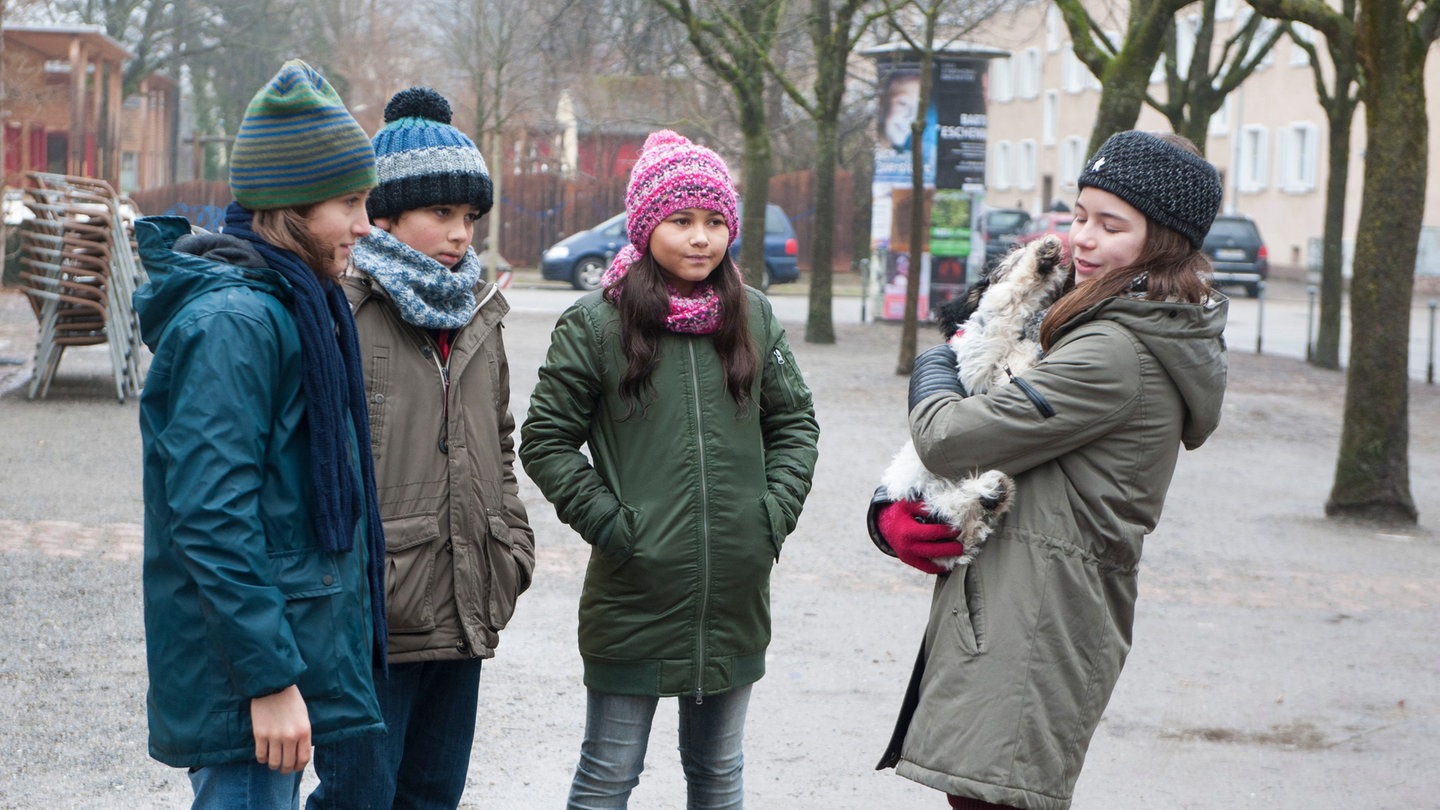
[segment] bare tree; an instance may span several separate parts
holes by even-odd
[[[1350,293],[1352,334],[1343,425],[1335,480],[1325,508],[1327,515],[1413,523],[1419,518],[1410,488],[1408,457],[1408,353],[1411,299],[1423,210],[1415,201],[1424,199],[1428,165],[1428,123],[1423,70],[1431,46],[1440,35],[1440,1],[1424,0],[1404,4],[1395,0],[1358,0],[1353,17],[1346,17],[1320,0],[1255,0],[1254,7],[1274,16],[1304,22],[1327,36],[1352,41],[1366,121],[1365,171]]]
[[[791,99],[806,112],[815,124],[816,150],[814,196],[815,208],[810,295],[805,340],[812,343],[835,343],[833,316],[833,238],[836,210],[834,197],[837,157],[839,150],[839,122],[843,109],[849,58],[860,38],[871,25],[891,13],[899,1],[867,2],[863,0],[812,0],[807,22],[815,59],[811,95],[804,94],[789,77],[767,59],[767,65]]]
[[[1173,131],[1188,138],[1204,153],[1212,117],[1222,106],[1227,95],[1238,87],[1261,65],[1286,30],[1273,20],[1254,13],[1222,43],[1212,67],[1212,47],[1215,37],[1217,0],[1203,0],[1198,12],[1178,19],[1167,36],[1165,51],[1166,97],[1162,100],[1147,94],[1146,103],[1167,117]],[[1181,30],[1186,31],[1192,45],[1187,63],[1181,65],[1179,41]]]
[[[890,28],[920,56],[920,93],[917,107],[920,112],[911,123],[912,188],[909,229],[909,267],[918,269],[922,266],[927,218],[925,205],[924,158],[921,146],[925,125],[925,111],[929,108],[932,91],[935,55],[972,30],[995,11],[996,3],[956,2],[952,0],[908,0],[889,15]],[[919,282],[906,285],[906,298],[896,374],[910,375],[917,349]],[[946,38],[937,44],[943,26]],[[918,27],[919,37],[912,33]]]
[[[693,3],[688,0],[655,0],[656,4],[686,27],[688,38],[704,65],[730,87],[735,99],[743,143],[742,166],[744,210],[741,233],[764,234],[772,156],[766,106],[767,73],[765,63],[779,31],[779,23],[784,5],[783,0],[737,0],[733,2]],[[764,238],[752,238],[742,241],[740,262],[750,286],[761,287],[765,272]]]
[[[1088,151],[1092,155],[1111,133],[1133,128],[1142,109],[1151,72],[1164,47],[1173,26],[1174,15],[1192,0],[1130,0],[1125,32],[1120,42],[1114,42],[1088,10],[1083,0],[1054,0],[1070,32],[1075,55],[1101,82],[1103,88]]]
[[[1359,100],[1359,67],[1354,58],[1353,28],[1344,28],[1323,34],[1329,60],[1331,77],[1328,81],[1317,49],[1308,37],[1295,34],[1296,26],[1305,26],[1304,30],[1314,31],[1302,22],[1286,24],[1294,43],[1309,55],[1317,97],[1326,114],[1328,138],[1327,175],[1320,278],[1320,307],[1315,349],[1310,359],[1315,365],[1332,369],[1340,368],[1340,345],[1344,288],[1343,271],[1343,234],[1350,159],[1351,131]],[[1342,0],[1338,11],[1343,18],[1354,21],[1357,0]]]

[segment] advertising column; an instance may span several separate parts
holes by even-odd
[[[880,90],[877,114],[871,238],[873,255],[883,258],[884,279],[879,316],[884,319],[903,319],[907,285],[919,283],[919,317],[927,318],[932,309],[962,291],[967,281],[966,268],[974,239],[972,224],[984,185],[986,145],[985,89],[986,63],[983,59],[935,58],[931,98],[924,112],[919,109],[920,67],[917,61],[888,60],[877,63]],[[921,149],[928,231],[919,269],[909,267],[909,206],[913,203],[912,149]],[[912,143],[912,123],[923,113],[924,124],[919,145]]]

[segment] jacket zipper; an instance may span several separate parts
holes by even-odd
[[[703,677],[705,661],[704,639],[708,604],[710,571],[709,546],[709,514],[702,404],[697,363],[693,339],[688,343],[691,365],[691,380],[694,397],[697,432],[697,456],[699,460],[699,475],[701,506],[701,590],[699,620],[696,636],[697,685],[695,691],[695,701],[698,706],[703,703]]]
[[[448,358],[442,363],[439,357],[438,348],[427,344],[422,349],[422,354],[432,360],[436,367],[440,378],[442,390],[442,422],[437,442],[437,446],[442,454],[448,455],[448,396],[450,385],[450,376],[448,366]],[[426,341],[434,342],[427,336]]]

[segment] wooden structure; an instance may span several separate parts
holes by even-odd
[[[98,26],[50,27],[13,26],[4,28],[4,86],[3,91],[4,169],[2,186],[24,186],[29,171],[98,178],[116,189],[164,184],[173,176],[171,157],[177,88],[173,81],[158,74],[145,78],[136,94],[127,99],[122,96],[123,66],[134,55]]]

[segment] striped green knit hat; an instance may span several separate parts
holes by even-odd
[[[230,186],[236,201],[245,209],[260,210],[295,207],[374,187],[377,182],[375,158],[371,142],[329,83],[304,61],[288,60],[279,71],[251,100],[238,131],[231,157]]]

